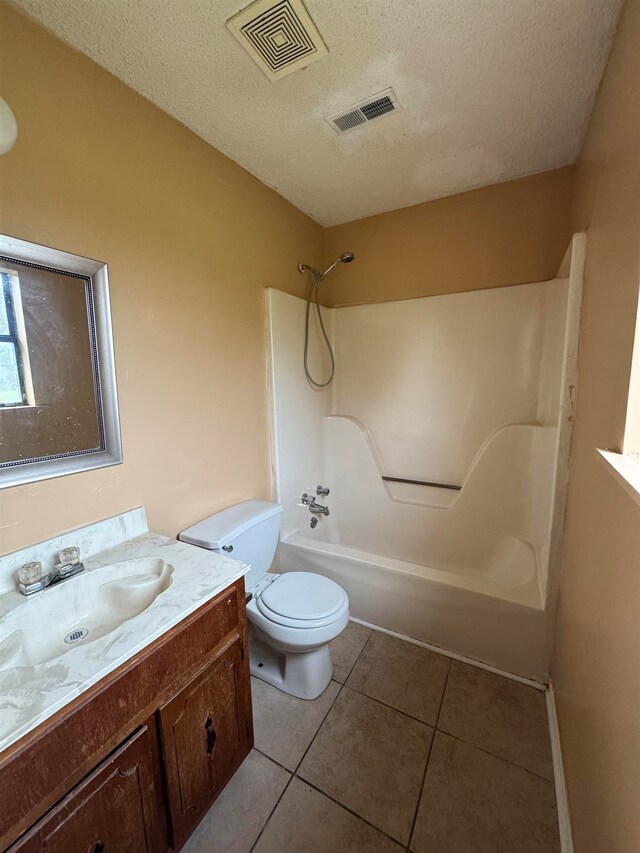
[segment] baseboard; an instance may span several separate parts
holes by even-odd
[[[574,849],[573,845],[568,800],[561,745],[554,689],[551,681],[545,693],[547,708],[554,774],[556,798],[561,849],[561,853],[573,853]]]
[[[547,691],[547,684],[520,676],[500,669],[484,662],[450,651],[446,649],[402,634],[356,618],[352,617],[349,620],[376,631],[387,634],[467,664],[493,673],[534,688],[541,691]]]

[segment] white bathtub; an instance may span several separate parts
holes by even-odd
[[[278,571],[313,571],[332,579],[343,587],[349,595],[351,615],[356,618],[531,679],[546,681],[549,646],[546,617],[535,577],[519,583],[501,583],[487,574],[471,573],[467,570],[449,571],[422,566],[327,543],[292,533],[279,544],[276,565]]]

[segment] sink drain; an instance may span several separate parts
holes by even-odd
[[[89,629],[83,628],[81,629],[77,629],[71,632],[65,636],[64,641],[67,644],[73,644],[78,642],[86,637],[89,633]]]

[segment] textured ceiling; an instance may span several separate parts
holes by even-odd
[[[267,79],[226,29],[225,20],[248,4],[243,0],[18,0],[15,4],[163,109],[322,224],[330,225],[572,163],[578,155],[622,0],[307,0],[306,6],[329,48],[329,55],[305,69],[274,83]],[[394,88],[403,110],[381,118],[341,138],[323,118],[389,86]]]

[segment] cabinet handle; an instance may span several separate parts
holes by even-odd
[[[213,723],[212,718],[209,716],[205,722],[204,727],[207,733],[207,754],[211,755],[213,751],[215,744],[217,736]]]
[[[101,842],[97,842],[94,847],[93,849],[93,853],[102,853],[105,849],[105,844]]]

